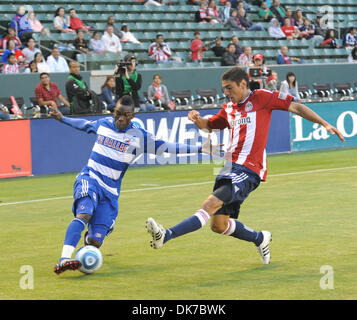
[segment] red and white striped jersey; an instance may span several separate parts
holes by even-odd
[[[268,134],[272,111],[276,109],[287,111],[294,96],[276,91],[272,92],[261,89],[252,91],[245,100],[237,104],[230,102],[224,105],[220,111],[209,119],[209,125],[211,129],[222,129],[229,128],[230,138],[228,149],[226,155],[226,159],[246,167],[257,173],[264,182],[267,172],[266,153],[265,149],[268,137]]]
[[[162,43],[162,47],[158,47],[156,42],[150,45],[148,55],[156,61],[159,62],[164,61],[168,61],[171,55],[171,51],[169,47],[166,43]]]

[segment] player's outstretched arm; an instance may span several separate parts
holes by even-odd
[[[188,113],[188,119],[192,121],[198,128],[202,130],[206,130],[211,131],[211,129],[208,124],[208,119],[205,119],[201,117],[199,112],[195,110],[193,110]]]
[[[324,127],[327,131],[334,135],[336,134],[343,143],[345,140],[343,136],[339,130],[333,126],[323,119],[321,117],[308,107],[300,103],[294,102],[292,102],[289,107],[288,111],[296,114],[304,118],[305,119],[315,123],[317,123]]]
[[[97,121],[90,121],[83,119],[65,117],[58,109],[52,109],[51,107],[51,110],[49,114],[50,116],[51,117],[59,121],[76,129],[87,132],[88,133],[96,133],[97,127],[96,125]]]

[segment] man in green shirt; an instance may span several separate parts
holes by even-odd
[[[274,16],[273,12],[270,10],[266,2],[264,2],[266,1],[262,2],[261,8],[259,12],[259,17],[263,19],[266,22],[270,22],[270,21]]]

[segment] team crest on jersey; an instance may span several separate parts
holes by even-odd
[[[248,101],[246,105],[245,106],[245,110],[246,112],[250,112],[253,108],[253,105],[251,101]]]

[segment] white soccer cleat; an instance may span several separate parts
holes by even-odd
[[[146,222],[146,227],[148,232],[151,233],[152,238],[154,239],[150,241],[151,248],[158,249],[162,247],[164,243],[165,232],[166,232],[164,228],[160,225],[156,223],[156,221],[152,218],[148,218]]]
[[[263,240],[261,244],[257,247],[258,251],[260,254],[262,258],[262,263],[265,264],[269,264],[270,262],[270,258],[271,258],[269,245],[272,240],[272,236],[270,232],[268,231],[261,231],[263,235]]]

